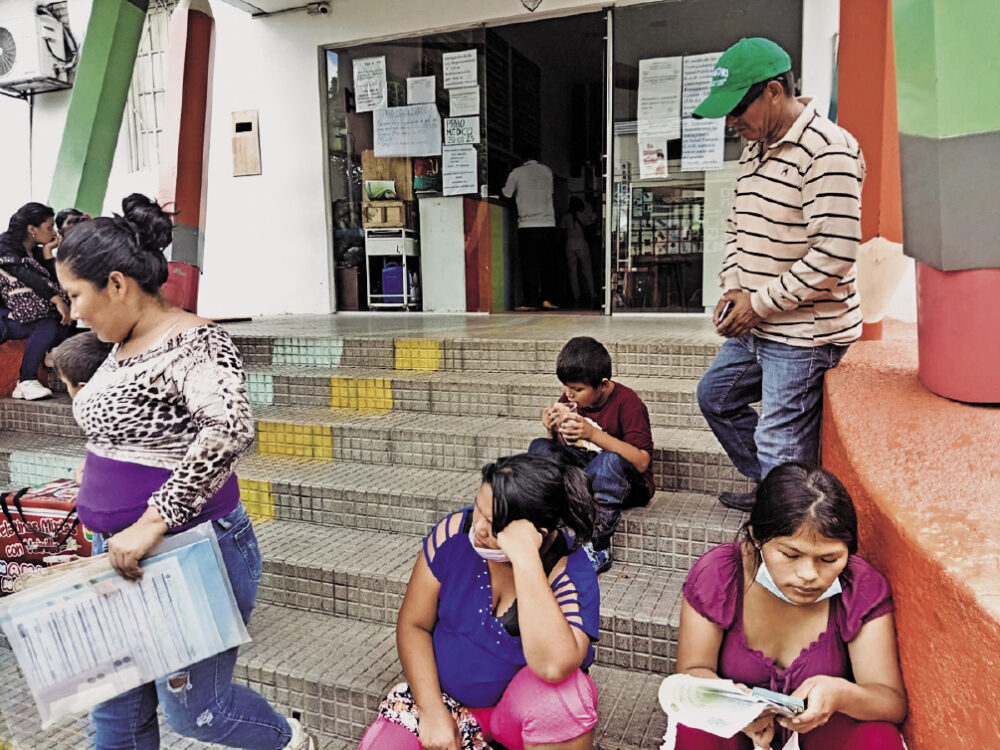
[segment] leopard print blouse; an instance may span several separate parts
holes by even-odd
[[[149,504],[155,506],[168,527],[175,527],[194,517],[209,498],[217,492],[231,475],[234,465],[254,439],[254,424],[248,398],[242,358],[227,332],[211,323],[186,330],[141,354],[117,362],[117,344],[90,381],[78,393],[73,402],[74,417],[87,436],[88,450],[102,457],[174,470],[169,480],[151,496]]]

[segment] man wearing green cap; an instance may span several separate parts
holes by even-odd
[[[860,147],[852,135],[818,113],[811,100],[795,98],[790,56],[776,44],[764,38],[741,39],[718,58],[709,94],[694,111],[693,117],[720,118],[749,142],[741,156],[733,208],[726,223],[726,252],[719,278],[724,293],[715,309],[716,331],[727,339],[698,385],[699,405],[711,428],[740,472],[758,482],[774,467],[789,460],[817,463],[823,378],[861,333],[861,317],[855,282],[855,263],[860,235],[860,199],[865,167]],[[723,492],[719,499],[726,506],[749,511],[755,495]],[[760,418],[750,404],[761,401]]]

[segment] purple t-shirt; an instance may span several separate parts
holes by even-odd
[[[744,577],[740,542],[734,542],[713,548],[701,557],[692,568],[683,589],[684,597],[697,612],[722,628],[724,632],[719,657],[719,676],[751,686],[758,686],[789,695],[810,676],[827,675],[854,680],[847,645],[858,635],[864,624],[891,612],[893,608],[889,584],[884,577],[862,558],[852,554],[840,578],[844,592],[831,598],[827,629],[786,668],[781,670],[769,657],[747,645],[743,629],[743,606]]]
[[[481,708],[496,706],[509,682],[526,663],[521,637],[509,634],[500,620],[492,614],[492,594],[487,562],[474,551],[467,535],[467,525],[473,510],[471,506],[446,517],[435,526],[423,543],[424,555],[431,572],[440,584],[437,622],[433,632],[434,653],[442,690],[468,707]],[[595,642],[599,637],[599,608],[600,592],[595,572],[582,547],[568,554],[565,570],[552,581],[551,587],[564,613],[569,624],[582,630]],[[592,663],[594,654],[592,644],[582,666],[586,668]]]

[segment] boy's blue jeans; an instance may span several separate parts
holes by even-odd
[[[815,464],[818,458],[824,372],[836,366],[847,351],[847,347],[827,344],[815,347],[798,347],[760,338],[749,333],[741,337],[726,340],[712,363],[699,382],[697,393],[699,405],[709,425],[736,468],[743,474],[759,482],[775,465],[794,460]],[[751,405],[760,400],[762,405],[760,418]]]
[[[168,724],[176,733],[205,742],[252,750],[279,750],[291,741],[291,731],[287,721],[261,695],[246,687],[231,682],[238,649],[234,648],[197,663],[165,678],[136,688],[99,705],[92,710],[91,717],[96,729],[95,750],[155,750],[160,747],[157,706],[162,703]],[[263,562],[247,510],[240,504],[235,510],[213,523],[234,594],[244,622],[248,622],[255,603]],[[105,536],[95,533],[93,555],[105,552]]]
[[[529,444],[528,453],[543,455],[560,454],[567,457],[587,474],[596,503],[597,510],[591,542],[596,550],[608,549],[612,536],[620,521],[622,509],[648,504],[650,498],[647,486],[636,468],[620,454],[607,450],[597,453],[566,446],[551,438],[536,438]]]

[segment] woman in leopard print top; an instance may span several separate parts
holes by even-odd
[[[138,562],[168,534],[205,522],[212,522],[238,607],[246,622],[254,606],[263,563],[251,522],[240,500],[234,464],[252,441],[254,431],[241,357],[226,332],[211,322],[171,305],[159,291],[168,276],[163,250],[172,240],[172,219],[154,202],[136,193],[122,201],[124,216],[93,219],[74,228],[60,248],[56,269],[61,283],[71,298],[73,318],[86,320],[101,340],[115,343],[105,363],[76,395],[73,413],[88,437],[88,451],[76,505],[83,524],[95,531],[94,554],[107,550],[111,564],[123,576],[134,581],[143,575]],[[238,652],[234,648],[100,704],[92,712],[97,750],[121,747],[158,748],[157,703],[162,704],[167,721],[176,732],[200,741],[261,750],[312,750],[315,746],[296,719],[283,718],[259,694],[230,682]]]

